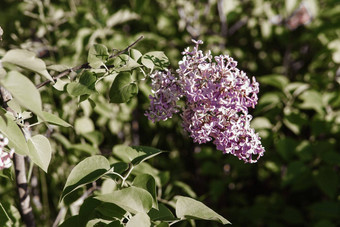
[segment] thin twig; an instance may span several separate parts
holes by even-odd
[[[74,71],[78,71],[77,70],[90,68],[89,63],[84,63],[84,64],[76,66],[72,68],[68,69],[53,77],[53,81],[55,81],[65,76]],[[113,55],[109,56],[109,58],[113,58],[118,56],[128,51],[135,45],[144,38],[144,36],[140,36],[138,39],[131,44],[129,46]],[[36,88],[40,88],[52,82],[50,81],[52,80],[47,80],[37,85]]]

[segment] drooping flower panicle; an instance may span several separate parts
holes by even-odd
[[[6,152],[5,153],[4,148],[8,143],[9,142],[8,139],[1,134],[0,135],[0,170],[11,167],[12,163],[11,160],[13,156],[14,152],[13,148],[12,150],[11,148],[10,152]]]
[[[255,163],[264,153],[264,149],[261,143],[260,138],[250,126],[250,122],[252,117],[248,112],[248,108],[254,108],[258,100],[257,94],[259,91],[259,86],[254,77],[250,80],[245,73],[237,68],[237,62],[231,57],[227,55],[222,55],[213,57],[210,52],[204,54],[199,48],[199,44],[204,43],[200,41],[192,41],[196,44],[192,52],[188,47],[183,53],[183,58],[179,63],[179,68],[176,70],[177,76],[175,76],[168,71],[164,72],[156,72],[151,77],[154,96],[150,96],[151,104],[150,108],[146,115],[153,121],[165,120],[178,112],[180,108],[176,102],[183,97],[185,104],[181,109],[181,116],[183,120],[183,126],[195,142],[202,144],[211,141],[215,144],[217,149],[234,155],[246,162]]]

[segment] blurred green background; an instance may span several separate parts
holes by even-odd
[[[96,88],[101,91],[94,99],[96,107],[91,106],[87,101],[80,104],[64,92],[46,88],[40,90],[46,109],[57,111],[62,118],[75,125],[75,129],[55,129],[52,135],[54,151],[48,175],[36,168],[32,171],[38,180],[32,185],[33,205],[36,213],[44,214],[37,217],[39,224],[47,226],[53,223],[58,211],[58,199],[70,169],[83,158],[96,153],[108,154],[115,144],[135,144],[153,146],[170,152],[154,159],[149,164],[170,174],[170,180],[164,184],[164,190],[170,197],[172,192],[187,193],[198,198],[237,226],[340,226],[340,75],[340,5],[338,0],[273,1],[259,0],[174,0],[170,1],[156,0],[97,1],[85,0],[28,0],[24,1],[2,0],[0,4],[0,25],[4,31],[0,54],[7,50],[19,47],[33,51],[49,65],[56,64],[75,66],[86,62],[88,49],[94,43],[102,43],[113,49],[123,49],[142,35],[146,37],[135,47],[143,53],[156,50],[164,51],[172,63],[172,69],[176,68],[184,48],[192,45],[191,38],[204,40],[203,50],[211,50],[213,54],[228,54],[238,61],[238,67],[247,73],[249,77],[255,76],[260,83],[259,103],[253,111],[253,126],[262,138],[266,153],[256,164],[246,164],[229,155],[224,155],[211,144],[203,145],[193,144],[181,127],[181,119],[177,117],[155,124],[147,120],[143,113],[148,107],[149,84],[141,82],[139,95],[127,104],[109,104],[106,98],[110,81],[104,81]],[[15,204],[15,193],[12,182],[0,177],[0,201]],[[220,226],[219,224],[201,221],[196,226]],[[184,226],[189,223],[178,223],[177,226]],[[185,182],[192,190],[178,181]]]

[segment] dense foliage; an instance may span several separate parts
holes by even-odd
[[[1,85],[16,93],[19,101],[7,104],[19,114],[15,122],[32,135],[26,148],[20,145],[24,137],[19,138],[14,151],[24,154],[26,149],[38,152],[25,162],[38,164],[28,166],[31,200],[37,226],[51,226],[57,218],[60,223],[70,217],[90,217],[87,212],[92,212],[92,217],[103,218],[112,215],[108,210],[113,210],[122,220],[122,208],[111,203],[124,205],[124,200],[115,201],[113,197],[102,197],[105,193],[127,185],[124,189],[116,191],[121,196],[156,191],[146,195],[149,202],[123,208],[133,214],[140,212],[139,220],[148,220],[141,211],[155,211],[159,203],[165,213],[148,213],[154,223],[174,219],[187,215],[194,217],[192,210],[177,209],[182,204],[192,202],[190,197],[203,202],[222,216],[210,211],[209,215],[222,223],[227,223],[224,217],[237,226],[340,226],[340,188],[339,184],[340,148],[340,56],[340,7],[335,0],[275,1],[258,0],[166,1],[157,0],[103,1],[77,0],[42,1],[32,0],[25,1],[3,0],[0,4],[0,25],[3,30],[0,56],[7,73],[0,69]],[[254,164],[247,164],[230,155],[225,155],[212,144],[195,144],[184,130],[179,116],[154,124],[143,115],[151,103],[148,98],[151,93],[150,80],[145,78],[152,70],[168,68],[176,69],[183,49],[191,44],[191,39],[204,40],[202,49],[211,50],[214,55],[228,54],[238,61],[238,67],[250,77],[255,76],[260,84],[259,100],[253,115],[252,126],[260,134],[266,153]],[[4,210],[19,226],[18,199],[16,191],[14,168],[0,170],[0,211]],[[36,94],[33,86],[72,68],[68,74],[53,84],[44,84]],[[8,122],[14,122],[2,108],[0,122],[1,133]],[[35,144],[43,144],[43,151],[50,150],[51,160],[48,165],[49,155],[40,160],[39,147]],[[82,179],[71,178],[73,170],[84,174],[95,173]],[[222,224],[200,220],[196,222],[197,226],[210,226]],[[124,53],[120,52],[141,37],[145,37]],[[159,65],[157,59],[166,59],[167,55],[171,64]],[[174,226],[185,226],[192,222],[177,222]],[[28,63],[17,62],[18,56],[24,57]],[[41,97],[41,107],[33,105]],[[129,95],[116,95],[122,89]],[[116,81],[118,75],[130,74]],[[14,129],[7,137],[19,133]],[[113,166],[116,175],[108,173]],[[38,58],[48,66],[46,70]],[[119,184],[111,184],[113,178]],[[28,94],[19,91],[33,91]],[[200,214],[202,219],[210,219]]]

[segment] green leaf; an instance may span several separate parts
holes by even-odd
[[[125,188],[121,190],[112,192],[112,193],[100,195],[95,197],[95,198],[104,202],[113,203],[127,211],[131,213],[135,214],[139,212],[148,212],[151,208],[153,199],[149,192],[143,189],[137,187],[131,186],[132,187]]]
[[[158,209],[158,210],[153,208],[149,211],[148,215],[149,215],[152,221],[158,221],[156,220],[165,221],[171,221],[178,220],[173,214],[164,204],[160,203]]]
[[[135,146],[131,147],[124,145],[118,145],[113,148],[113,153],[119,158],[123,161],[127,163],[131,162],[133,165],[137,165],[142,162],[155,156],[163,152],[155,148],[142,146]]]
[[[158,205],[156,191],[156,185],[155,180],[151,175],[147,174],[140,174],[135,177],[132,183],[134,186],[142,188],[149,192],[153,198],[153,203],[152,207],[158,209]]]
[[[116,58],[111,61],[113,61],[113,65],[115,66],[114,70],[117,72],[130,71],[135,68],[140,67],[142,66],[135,60],[129,56],[125,54],[122,54],[116,57]],[[108,62],[107,63],[108,65]]]
[[[113,103],[122,103],[127,102],[134,96],[138,93],[138,88],[136,84],[132,82],[131,78],[131,74],[126,72],[123,72],[116,76],[116,77],[112,84],[112,85],[109,92],[110,102]]]
[[[323,108],[324,106],[322,100],[322,98],[321,93],[315,90],[309,90],[304,92],[298,97],[304,102],[300,104],[300,108],[305,109],[313,109],[317,112],[321,114],[325,113],[324,112]]]
[[[154,52],[149,52],[143,55],[141,61],[142,64],[146,67],[152,70],[155,69],[162,70],[169,66],[169,60],[167,56],[161,51],[152,51]]]
[[[39,74],[52,81],[53,83],[53,79],[50,75],[46,69],[46,66],[43,60],[36,58],[35,53],[25,50],[17,49],[12,50],[8,51],[2,59],[3,62],[8,62],[14,64],[18,66],[35,72]]]
[[[151,224],[149,216],[145,213],[138,213],[135,215],[127,222],[126,227],[150,227],[151,225]]]
[[[72,216],[64,221],[61,225],[58,226],[60,227],[72,227],[79,226],[79,219],[78,215],[73,215],[75,216]]]
[[[105,63],[109,56],[108,50],[106,46],[101,44],[95,44],[90,48],[88,56],[88,62],[91,67],[96,69],[103,65],[104,65],[104,61]]]
[[[139,50],[135,49],[131,49],[130,52],[131,58],[135,60],[137,62],[142,56],[141,52]]]
[[[134,158],[131,162],[133,165],[137,165],[142,162],[146,161],[146,160],[158,155],[159,154],[164,152],[160,150],[155,148],[143,146],[132,146],[132,148],[136,150],[138,155],[138,156]]]
[[[80,76],[79,81],[80,82],[72,82],[67,85],[67,92],[71,95],[73,96],[90,95],[94,93],[96,93],[95,87],[95,83],[97,79],[95,75],[92,72],[88,71],[84,71],[82,75]]]
[[[45,136],[41,135],[35,135],[35,136],[28,139],[29,155],[28,155],[35,164],[36,164],[42,169],[43,169],[46,173],[48,168],[51,158],[52,151],[51,146],[49,141]]]
[[[0,130],[3,135],[8,138],[9,142],[8,146],[15,149],[15,152],[21,155],[28,155],[29,153],[29,149],[25,138],[21,130],[17,124],[13,121],[13,117],[9,114],[5,114],[5,116],[7,120],[5,120],[2,118],[0,118]]]
[[[7,75],[1,82],[1,83],[12,95],[20,105],[30,110],[34,113],[36,114],[44,120],[44,118],[42,114],[42,104],[40,94],[39,92],[33,83],[26,77],[20,73],[16,71],[12,71],[7,74]]]
[[[86,223],[91,219],[99,217],[105,218],[109,220],[112,220],[113,218],[122,219],[126,213],[127,212],[122,209],[114,204],[110,203],[106,203],[99,200],[92,198],[94,197],[88,197],[81,206],[79,210],[79,226],[86,226]]]
[[[188,195],[193,198],[196,198],[197,196],[195,192],[193,191],[189,185],[184,183],[184,182],[179,181],[175,181],[173,184],[178,187],[179,187]]]
[[[230,222],[220,215],[202,203],[191,198],[187,197],[179,196],[178,198],[177,196],[176,209],[176,216],[179,218],[195,219],[208,220],[212,220],[217,221],[223,224],[231,224]]]
[[[70,146],[69,149],[77,150],[80,151],[85,152],[91,155],[98,154],[100,153],[99,149],[88,144],[74,144]]]
[[[89,133],[93,131],[94,131],[94,126],[93,121],[89,118],[85,116],[76,119],[74,127],[75,127],[75,131],[79,134],[84,134]]]
[[[0,225],[3,226],[13,226],[13,222],[8,215],[5,209],[1,203],[0,201],[0,217],[1,223]]]
[[[45,121],[52,124],[61,126],[66,127],[73,127],[70,124],[65,121],[54,114],[49,113],[44,111],[42,111],[42,115],[44,116]]]
[[[322,191],[331,198],[334,198],[337,192],[338,187],[339,183],[338,178],[338,174],[330,167],[322,167],[315,173],[315,177],[314,175],[317,184]]]
[[[270,85],[279,88],[281,90],[283,90],[289,83],[289,82],[288,78],[282,75],[266,75],[258,78],[259,82],[262,84]]]
[[[61,200],[68,194],[78,188],[82,186],[92,182],[96,180],[106,173],[110,168],[110,166],[108,160],[103,156],[97,155],[86,158],[82,161],[73,168],[69,176],[68,177],[62,193]]]
[[[251,127],[258,130],[259,129],[272,129],[273,125],[271,123],[267,118],[263,117],[258,117],[254,118],[251,122]]]

